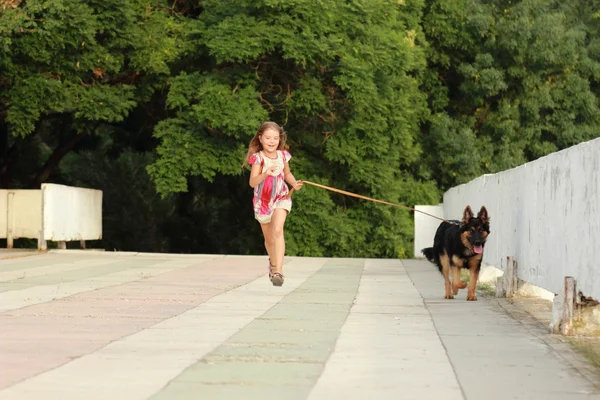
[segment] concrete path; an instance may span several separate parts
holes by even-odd
[[[162,255],[61,251],[32,257],[0,259],[0,400],[55,399],[128,399],[308,399],[313,400],[352,399],[499,399],[600,399],[600,397],[579,358],[567,346],[538,327],[515,319],[493,298],[466,303],[464,290],[455,300],[444,300],[441,275],[427,262],[410,260],[287,258],[284,270],[286,281],[282,288],[272,287],[266,276],[266,257]]]

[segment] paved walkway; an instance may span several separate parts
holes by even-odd
[[[298,399],[323,400],[342,399],[477,399],[600,399],[600,395],[586,373],[574,368],[581,361],[567,346],[538,327],[512,318],[497,300],[481,298],[476,302],[465,302],[465,290],[454,300],[444,300],[441,276],[428,262],[411,260],[287,258],[285,268],[286,282],[282,288],[271,287],[266,276],[266,257],[158,255],[65,251],[33,256],[0,260],[0,399],[116,400],[121,399]]]

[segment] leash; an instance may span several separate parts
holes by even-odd
[[[368,197],[342,190],[312,182],[304,180],[302,180],[303,183],[334,192],[361,199],[373,202],[378,203],[409,210],[421,213],[431,217],[451,224],[458,225],[457,223],[441,218],[425,212],[409,207],[389,202]],[[295,189],[292,188],[289,194],[290,199]]]

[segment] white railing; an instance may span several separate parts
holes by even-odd
[[[65,248],[67,241],[74,241],[97,240],[102,238],[102,191],[51,184],[43,184],[40,190],[0,190],[0,238],[7,238],[7,247],[12,248],[14,239],[23,238],[38,239],[38,248],[43,250],[47,248],[47,241],[54,241],[59,242],[59,246]]]
[[[421,213],[423,212],[440,218],[444,218],[444,213],[443,204],[432,206],[415,206],[414,219],[415,232],[414,233],[414,257],[419,258],[423,257],[421,250],[424,248],[433,246],[433,239],[436,231],[441,221],[428,215]]]
[[[12,247],[13,238],[28,238],[39,239],[41,234],[42,212],[42,196],[40,190],[0,190],[0,238],[8,238],[8,247]]]
[[[484,263],[501,269],[507,256],[518,261],[518,278],[554,293],[563,291],[565,276],[573,276],[577,282],[577,289],[582,291],[585,295],[600,299],[600,272],[598,261],[600,257],[600,138],[583,143],[504,172],[482,176],[466,184],[452,188],[445,193],[443,205],[445,219],[460,219],[465,206],[470,205],[475,213],[485,204],[491,218],[491,233],[485,248]]]

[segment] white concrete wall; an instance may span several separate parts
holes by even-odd
[[[422,212],[414,212],[414,224],[415,228],[414,235],[414,258],[422,258],[421,249],[433,246],[433,241],[435,233],[441,221],[437,219],[422,213],[423,212],[433,215],[442,219],[444,211],[442,204],[434,206],[420,205],[415,206],[415,209]]]
[[[11,202],[14,209],[14,213],[13,238],[27,238],[38,239],[40,235],[42,219],[42,200],[40,190],[17,190],[8,192],[8,199],[10,203],[11,192],[15,194]]]
[[[52,184],[42,184],[44,240],[56,241],[95,240],[102,238],[102,191]]]
[[[573,276],[577,281],[577,286],[585,295],[600,299],[600,190],[600,142],[599,138],[544,157],[516,168],[492,175],[485,175],[465,184],[452,188],[445,193],[443,205],[445,218],[460,219],[465,206],[470,205],[475,213],[485,204],[491,218],[491,234],[485,247],[484,262],[500,268],[502,257],[513,256],[518,261],[518,278],[555,293],[563,292],[564,276]]]
[[[39,190],[0,190],[0,238],[7,238],[9,230],[12,228],[12,235],[14,239],[21,238],[25,238],[38,239],[41,231],[42,217],[41,194]]]
[[[8,190],[0,190],[0,238],[7,238],[8,216]]]

